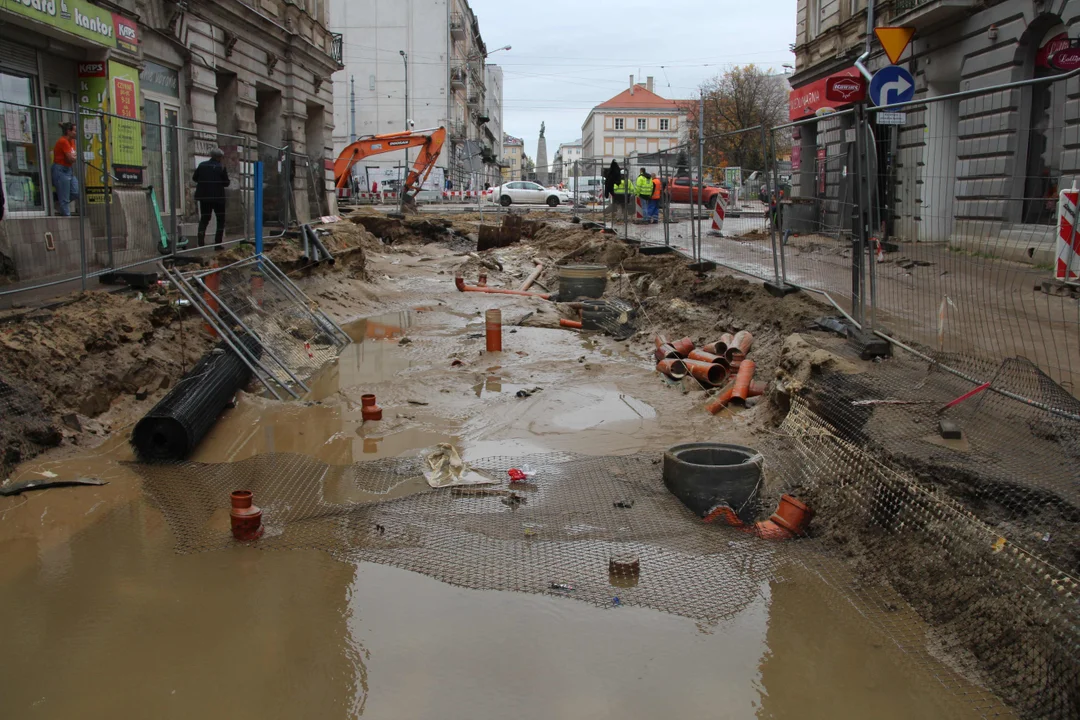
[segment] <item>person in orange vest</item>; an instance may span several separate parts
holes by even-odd
[[[648,218],[651,224],[657,224],[659,221],[659,210],[662,193],[662,182],[659,177],[659,174],[654,174],[652,178],[652,183],[653,189],[648,210]]]

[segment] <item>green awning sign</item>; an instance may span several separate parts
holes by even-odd
[[[83,0],[0,0],[0,8],[20,15],[78,36],[97,44],[132,51],[137,50],[137,25],[132,21]]]

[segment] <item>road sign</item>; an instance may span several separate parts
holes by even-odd
[[[826,99],[833,102],[846,103],[861,101],[865,99],[867,86],[866,80],[862,76],[852,77],[840,77],[829,77],[826,82],[825,93]]]
[[[896,66],[887,66],[875,73],[870,84],[870,99],[875,105],[880,106],[911,101],[914,97],[915,84],[912,75],[902,67]]]
[[[906,113],[900,112],[889,112],[884,111],[874,113],[877,125],[902,125],[906,123]]]
[[[915,27],[879,27],[874,29],[878,39],[892,64],[896,64],[911,40],[915,32]]]

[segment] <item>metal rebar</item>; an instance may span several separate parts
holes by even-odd
[[[341,337],[345,339],[346,343],[351,343],[352,339],[342,328],[319,307],[313,303],[285,273],[271,261],[266,260],[263,267],[271,269],[271,274],[276,273],[276,276],[284,280],[285,284],[295,292],[300,300],[304,303],[306,307],[313,308],[320,316],[328,322],[332,329],[338,332]]]

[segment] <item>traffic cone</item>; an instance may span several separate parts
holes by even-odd
[[[642,198],[638,195],[635,196],[635,221],[641,221],[645,219],[645,215]]]
[[[717,236],[721,236],[726,210],[722,195],[718,194],[713,208],[711,228],[708,232],[709,235]]]
[[[882,244],[879,238],[873,237],[872,239],[873,245],[876,251],[876,262],[881,263],[885,261],[884,253]]]

